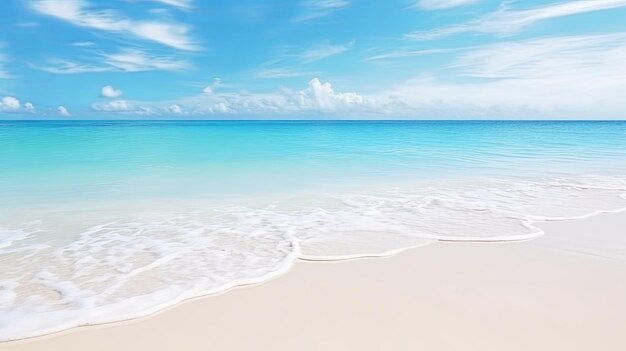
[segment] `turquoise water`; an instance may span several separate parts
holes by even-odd
[[[441,240],[464,241],[523,240],[543,235],[533,224],[542,220],[569,220],[606,211],[626,208],[626,122],[400,121],[379,122],[303,121],[0,121],[0,341],[52,332],[84,324],[108,322],[145,315],[188,298],[267,279],[287,271],[296,259],[334,259],[387,254]],[[626,254],[610,253],[611,257],[626,261]]]
[[[168,196],[248,194],[252,192],[279,192],[362,182],[389,182],[447,177],[490,176],[559,176],[577,174],[622,174],[626,168],[626,123],[622,122],[277,122],[224,122],[220,121],[174,122],[7,122],[0,122],[0,193],[4,205],[30,205],[34,202],[64,201],[70,198],[109,199],[151,195]]]

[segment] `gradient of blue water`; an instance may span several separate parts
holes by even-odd
[[[317,189],[344,184],[379,182],[391,184],[412,180],[476,177],[548,177],[577,174],[626,174],[626,122],[550,121],[533,122],[493,121],[228,121],[1,121],[0,126],[0,204],[12,206],[80,199],[97,200],[135,198],[145,196],[215,196],[219,195],[284,192],[306,189]]]
[[[383,255],[441,240],[466,241],[526,240],[543,234],[533,223],[548,219],[574,219],[607,211],[623,210],[626,205],[626,122],[440,122],[246,121],[67,121],[25,122],[1,121],[0,126],[0,341],[43,334],[86,324],[102,323],[142,316],[190,298],[224,290],[237,285],[260,282],[288,270],[296,258],[331,259]],[[600,242],[576,246],[577,251],[626,263],[626,257],[618,242]]]

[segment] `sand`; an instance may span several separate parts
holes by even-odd
[[[300,262],[287,274],[260,285],[238,288],[218,295],[192,300],[148,318],[103,326],[83,327],[54,335],[0,345],[1,350],[253,350],[565,350],[626,350],[626,262],[619,256],[626,256],[626,213],[603,215],[574,222],[547,222],[539,225],[548,232],[546,236],[531,241],[511,243],[440,243],[406,251],[392,257],[324,263]]]

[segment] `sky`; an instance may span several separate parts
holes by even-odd
[[[626,0],[283,0],[3,0],[0,6],[0,119],[397,119],[626,119]]]

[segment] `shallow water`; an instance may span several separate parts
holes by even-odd
[[[626,122],[123,122],[5,122],[0,124],[0,341],[52,332],[79,325],[107,322],[144,315],[186,299],[242,284],[262,281],[287,270],[295,259],[337,259],[386,254],[440,240],[471,241],[526,240],[543,234],[533,225],[536,221],[571,219],[626,208]]]

